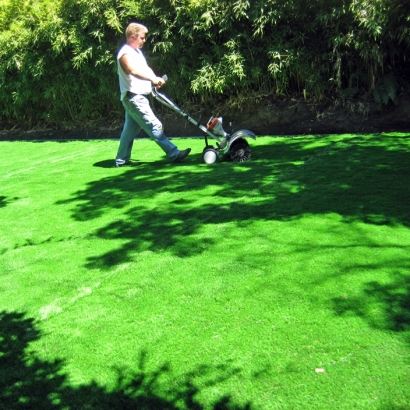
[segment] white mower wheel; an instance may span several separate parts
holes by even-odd
[[[218,152],[213,146],[209,146],[205,148],[203,152],[203,159],[206,164],[212,164],[216,162],[218,157]]]

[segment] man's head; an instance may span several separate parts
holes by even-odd
[[[142,48],[146,40],[146,34],[148,33],[148,29],[143,25],[138,23],[130,23],[126,29],[125,36],[126,34],[127,43],[134,46],[134,48]]]

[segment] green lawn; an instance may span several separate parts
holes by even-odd
[[[357,409],[410,410],[410,133],[282,137],[261,137],[250,141],[253,160],[239,164],[224,162],[207,165],[202,162],[203,139],[176,139],[180,148],[193,147],[193,152],[183,164],[169,165],[153,141],[136,140],[133,159],[141,162],[134,168],[112,167],[118,141],[28,142],[0,142],[3,169],[0,178],[0,409]]]

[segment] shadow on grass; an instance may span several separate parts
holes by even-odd
[[[158,251],[167,250],[181,257],[192,255],[202,252],[207,242],[211,244],[214,238],[201,238],[205,244],[199,244],[195,235],[204,224],[213,225],[236,221],[238,228],[246,227],[247,223],[257,220],[291,220],[300,218],[307,214],[314,215],[337,213],[345,223],[357,221],[378,225],[402,225],[410,227],[410,149],[410,136],[381,135],[359,136],[352,138],[340,139],[334,143],[315,137],[283,140],[268,146],[258,146],[252,151],[254,160],[243,164],[219,163],[209,166],[200,163],[196,168],[190,167],[180,168],[164,165],[143,164],[137,169],[131,169],[90,183],[86,188],[74,193],[72,198],[58,202],[62,204],[74,203],[72,217],[78,221],[95,219],[114,209],[118,210],[120,216],[92,234],[99,238],[114,240],[119,239],[124,240],[121,247],[104,255],[90,259],[88,267],[112,266],[118,263],[132,260],[135,253],[144,250]],[[163,194],[174,197],[168,204],[154,199]],[[134,200],[138,205],[130,209]],[[205,195],[209,200],[201,202]]]
[[[0,196],[0,208],[6,207],[12,200],[14,201],[19,199],[17,197],[11,198],[9,198],[5,196]]]
[[[97,409],[101,410],[122,409],[193,409],[199,410],[205,408],[196,399],[201,390],[195,386],[195,379],[209,375],[209,381],[206,387],[212,387],[232,376],[237,371],[223,367],[214,369],[204,365],[195,371],[188,373],[177,383],[170,381],[166,382],[166,377],[172,374],[168,366],[163,366],[154,371],[144,371],[145,353],[141,354],[139,368],[134,374],[119,370],[116,385],[110,390],[93,382],[86,385],[70,386],[68,377],[62,370],[64,364],[63,360],[47,361],[36,358],[35,353],[29,350],[29,343],[41,337],[34,320],[21,313],[1,311],[0,318],[0,407],[7,410],[24,409]],[[212,409],[252,409],[250,404],[236,405],[230,396],[224,396],[212,405]]]
[[[5,207],[7,204],[7,197],[3,196],[0,196],[0,208],[3,207]]]
[[[105,160],[97,162],[93,164],[94,167],[103,168],[115,168],[115,163],[113,159],[108,159],[110,160]]]
[[[368,282],[360,295],[351,297],[337,298],[333,299],[334,311],[341,316],[347,316],[354,315],[362,318],[368,322],[372,327],[382,330],[388,330],[396,332],[403,332],[410,331],[410,275],[406,274],[396,273],[392,282],[387,284],[383,284],[376,281]],[[406,271],[410,270],[409,262]]]

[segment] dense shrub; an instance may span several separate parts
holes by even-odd
[[[302,95],[306,98],[322,98],[333,93],[340,98],[362,97],[373,98],[380,104],[396,102],[397,96],[409,75],[410,25],[409,0],[228,0],[223,2],[215,0],[81,0],[36,0],[21,2],[14,0],[0,0],[0,120],[3,125],[76,122],[118,118],[123,113],[119,102],[114,53],[124,39],[123,30],[130,21],[142,21],[150,30],[145,52],[158,74],[167,73],[170,79],[166,91],[181,105],[196,99],[206,102],[223,99],[233,102],[270,95]]]

